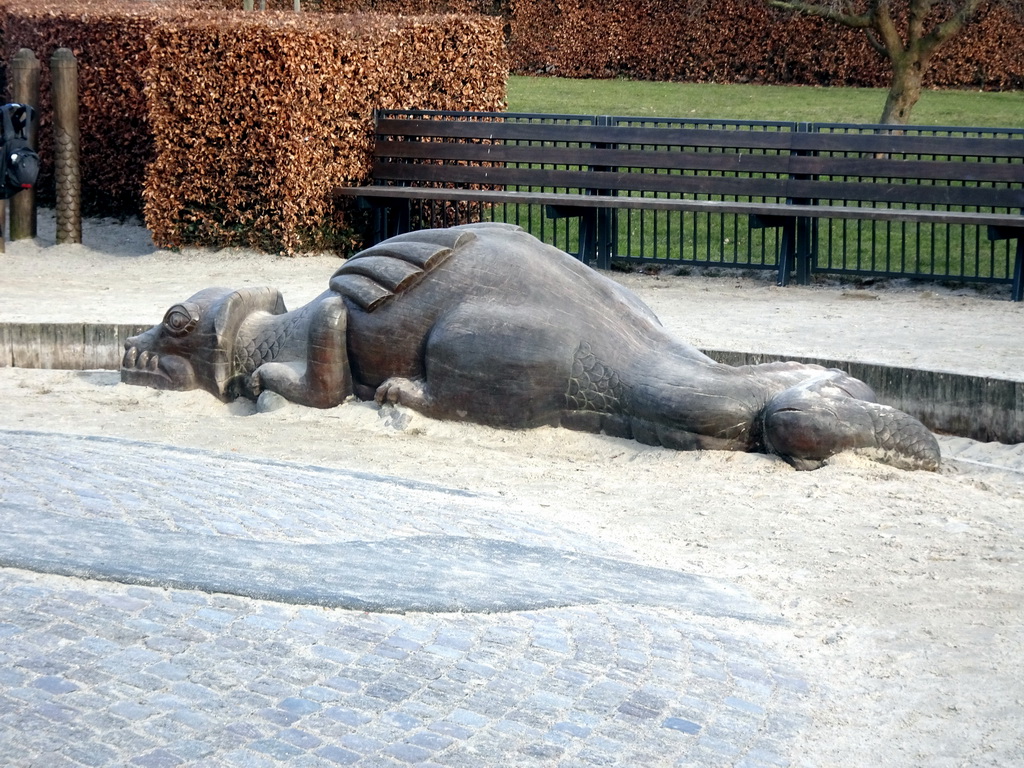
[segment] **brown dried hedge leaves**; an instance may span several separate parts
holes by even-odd
[[[194,5],[81,0],[60,5],[0,6],[8,34],[5,41],[7,59],[20,47],[31,47],[42,60],[58,47],[71,47],[79,58],[84,207],[89,214],[125,215],[142,210],[157,245],[247,246],[288,253],[333,247],[347,250],[355,239],[348,203],[339,203],[331,191],[338,186],[367,180],[374,108],[502,110],[508,66],[500,20],[478,16],[395,17],[376,14],[348,15],[206,11]],[[48,116],[48,79],[44,62],[42,115]],[[41,125],[40,138],[48,141],[49,127]]]
[[[286,252],[348,245],[350,222],[331,191],[337,186],[364,182],[369,174],[373,108],[407,108],[487,110],[503,108],[507,67],[499,25],[490,18],[444,16],[425,17],[347,16],[282,13],[238,14],[206,15],[156,26],[150,36],[150,61],[144,75],[156,156],[148,169],[144,194],[146,222],[158,244],[172,246],[190,243],[243,245]]]
[[[512,71],[522,74],[542,73],[587,78],[627,77],[640,79],[731,83],[736,82],[888,86],[888,66],[869,46],[863,33],[809,17],[796,16],[770,7],[762,0],[456,0],[303,0],[303,10],[339,12],[373,11],[401,14],[444,12],[500,15],[506,23]],[[964,31],[940,49],[929,73],[929,86],[998,89],[1024,89],[1024,37],[1021,33],[1021,5],[1019,0],[994,0],[985,4]],[[270,7],[284,10],[292,8],[292,0],[267,0]],[[906,5],[894,0],[895,15],[906,17]],[[948,3],[935,3],[935,14],[948,12]],[[232,8],[235,0],[211,0]]]
[[[773,9],[761,0],[690,0],[681,3],[664,0],[633,0],[626,4],[603,0],[513,0],[510,21],[510,48],[513,71],[524,73],[542,72],[569,77],[631,77],[640,79],[730,83],[739,82],[841,85],[888,87],[889,65],[869,46],[864,33],[821,20]],[[998,0],[985,5],[972,23],[937,52],[925,83],[939,87],[1024,88],[1024,36],[1019,35],[1021,15],[1011,3]]]

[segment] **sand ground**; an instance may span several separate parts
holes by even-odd
[[[844,454],[815,472],[797,472],[772,456],[711,452],[678,453],[617,439],[552,429],[513,432],[433,421],[402,409],[351,402],[324,412],[292,406],[259,415],[247,404],[224,405],[202,392],[170,393],[119,384],[117,373],[0,369],[0,428],[116,436],[389,474],[504,495],[512,512],[555,522],[626,546],[640,562],[731,580],[786,620],[770,639],[798,657],[821,702],[813,724],[801,737],[800,753],[807,766],[1008,766],[1024,764],[1024,448],[940,436],[945,464],[939,473],[902,471]],[[766,275],[720,277],[616,276],[653,307],[671,331],[701,348],[811,355],[1020,379],[1024,376],[1024,307],[1009,302],[1007,292],[885,282],[865,288],[843,283],[777,289]],[[143,227],[106,221],[87,222],[83,246],[53,246],[52,221],[42,217],[38,239],[9,243],[0,261],[0,321],[158,322],[169,305],[211,285],[275,285],[292,308],[321,292],[339,260],[326,254],[290,259],[239,251],[156,252]]]

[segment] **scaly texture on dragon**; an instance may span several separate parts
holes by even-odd
[[[813,469],[839,451],[854,450],[903,468],[937,469],[940,453],[934,436],[911,416],[877,402],[870,387],[838,370],[790,362],[736,367],[720,364],[666,332],[650,309],[625,288],[511,225],[480,224],[403,234],[351,256],[331,278],[328,290],[300,309],[288,313],[276,289],[207,289],[170,308],[161,324],[127,341],[121,374],[123,382],[167,389],[203,388],[226,400],[273,391],[296,403],[321,408],[336,406],[350,396],[404,405],[433,418],[465,420],[509,429],[558,424],[677,449],[726,449],[777,454],[799,469]]]

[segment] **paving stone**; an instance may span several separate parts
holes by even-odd
[[[323,748],[317,751],[317,755],[332,763],[340,765],[351,765],[355,764],[363,758],[360,754],[335,746],[331,745]]]
[[[135,758],[131,762],[132,765],[137,765],[143,768],[173,768],[185,762],[177,755],[164,749],[158,749]]]
[[[449,722],[445,721],[438,721],[428,725],[429,729],[445,736],[461,740],[469,738],[473,733],[472,729]]]
[[[79,687],[72,682],[56,676],[49,675],[35,680],[30,685],[52,694],[63,694],[78,690]]]
[[[675,717],[668,717],[662,723],[663,726],[669,728],[688,734],[695,734],[699,733],[701,729],[701,725],[695,722],[683,718]]]
[[[144,706],[131,701],[120,701],[110,707],[110,711],[118,716],[128,720],[139,721],[144,720],[152,716],[156,712],[150,707]]]
[[[384,752],[391,755],[402,762],[412,764],[419,764],[426,760],[431,754],[430,750],[408,743],[402,743],[398,744],[393,744],[385,747]]]
[[[370,755],[378,753],[385,747],[384,743],[378,740],[357,734],[350,734],[342,737],[341,742],[344,746],[364,755]]]
[[[299,720],[300,716],[296,714],[288,712],[279,708],[264,708],[255,713],[260,717],[267,721],[283,727],[291,725]]]
[[[382,718],[382,722],[391,724],[404,731],[412,730],[420,727],[422,723],[420,719],[400,711],[394,711],[386,713]]]
[[[306,750],[314,748],[321,744],[321,740],[315,736],[302,730],[295,728],[287,728],[278,733],[278,738],[282,740]]]
[[[362,725],[370,721],[372,717],[366,713],[343,707],[330,707],[324,710],[325,715],[347,725],[354,727]]]

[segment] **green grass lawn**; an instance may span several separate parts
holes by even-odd
[[[878,121],[887,94],[884,89],[668,83],[621,80],[579,80],[560,78],[512,76],[508,84],[508,110],[523,112],[636,116],[872,123]],[[1024,92],[986,92],[951,90],[936,91],[925,91],[913,114],[913,123],[922,125],[974,126],[1024,128]]]

